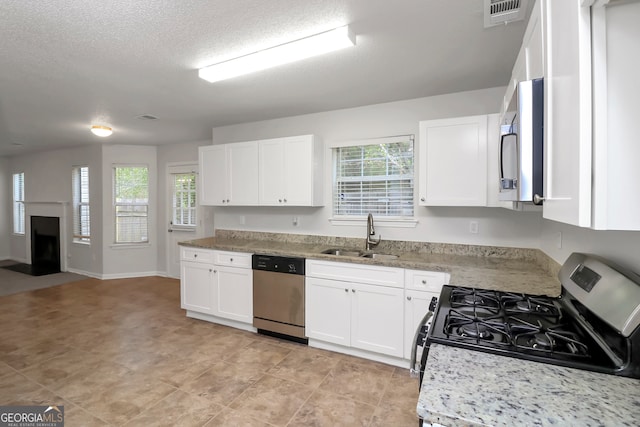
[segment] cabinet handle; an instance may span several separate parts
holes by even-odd
[[[353,292],[351,293],[355,293],[356,292],[355,289],[350,290]]]
[[[233,262],[233,258],[230,258],[230,262]]]
[[[217,270],[213,270],[214,275],[216,272],[217,274]]]
[[[281,203],[282,203],[282,199],[278,199],[278,202]]]
[[[427,282],[426,280],[422,280],[422,284],[425,284],[426,286]]]
[[[348,289],[346,288],[343,290],[346,292],[348,292]]]
[[[198,255],[196,254],[194,254],[194,258],[197,258]]]
[[[210,274],[212,271],[212,269],[209,269]]]
[[[407,296],[406,299],[409,301],[411,301],[412,297],[411,296]]]
[[[285,199],[287,198],[283,199],[284,203],[287,203],[287,199]]]
[[[226,199],[226,202],[228,203],[231,201],[228,199]]]
[[[223,199],[222,202],[223,203],[227,202]]]
[[[421,196],[420,201],[425,202],[425,198],[423,196],[422,198]]]

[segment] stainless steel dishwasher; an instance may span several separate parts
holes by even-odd
[[[255,254],[252,258],[253,278],[253,325],[257,328],[259,333],[277,336],[299,342],[307,343],[305,332],[305,258],[275,256]]]

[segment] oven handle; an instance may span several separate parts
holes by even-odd
[[[420,374],[420,362],[417,361],[417,342],[418,336],[423,325],[425,325],[428,321],[434,314],[431,310],[425,314],[425,315],[421,321],[418,325],[416,331],[414,335],[413,343],[411,355],[410,368],[410,376],[413,378],[418,378]]]

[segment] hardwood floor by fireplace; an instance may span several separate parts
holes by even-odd
[[[0,405],[64,404],[66,426],[128,425],[136,426],[416,426],[417,381],[409,378],[407,370],[304,346],[187,318],[179,306],[179,283],[176,279],[150,278],[101,281],[92,279],[0,298]]]

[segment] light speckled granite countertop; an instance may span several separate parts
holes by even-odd
[[[557,278],[557,272],[560,266],[538,250],[529,249],[482,246],[437,244],[417,242],[384,241],[374,252],[400,255],[397,260],[376,260],[359,257],[349,257],[321,254],[325,250],[331,248],[360,248],[365,239],[353,239],[319,236],[301,236],[286,234],[279,234],[217,230],[216,236],[179,243],[184,246],[232,251],[257,253],[318,259],[432,271],[442,271],[450,274],[450,284],[464,286],[515,292],[556,296],[560,294],[560,284]]]
[[[418,415],[430,423],[437,423],[448,426],[635,426],[640,424],[640,380],[633,379],[546,364],[436,344],[432,344],[429,351],[427,366],[417,408]]]

